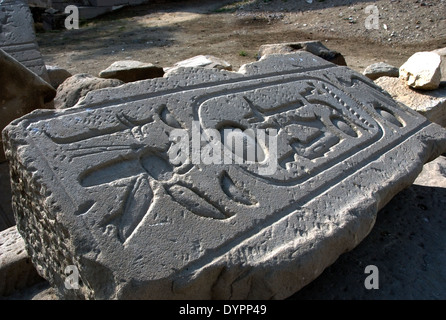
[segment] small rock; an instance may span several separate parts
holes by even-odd
[[[438,88],[441,80],[441,74],[440,70],[441,58],[437,53],[429,52],[417,52],[408,59],[400,68],[399,77],[409,86],[416,89],[427,90],[434,90]]]
[[[376,84],[385,90],[396,100],[402,103],[423,115],[431,121],[436,123],[446,128],[446,87],[441,87],[436,90],[428,91],[415,90],[408,87],[401,81],[397,78],[387,77],[381,77],[375,81]]]
[[[259,59],[266,55],[275,54],[279,54],[292,53],[298,51],[306,51],[318,56],[330,62],[343,66],[347,66],[345,59],[341,53],[331,50],[326,47],[319,41],[307,41],[303,42],[282,43],[276,44],[268,44],[260,46],[258,56]]]
[[[380,61],[379,63],[376,63],[369,66],[364,70],[363,74],[372,80],[375,80],[381,77],[385,76],[394,77],[398,77],[399,75],[399,70],[398,68]]]
[[[58,87],[56,96],[55,101],[55,109],[64,109],[72,107],[83,97],[87,95],[87,93],[94,90],[106,88],[111,87],[115,87],[124,84],[124,82],[120,80],[116,79],[104,79],[100,78],[87,74],[77,74],[68,78]]]
[[[99,77],[103,78],[112,79],[118,79],[125,82],[131,82],[155,78],[164,76],[163,68],[156,66],[153,64],[130,60],[123,60],[121,61],[117,61],[112,64],[106,69],[99,73]]]
[[[170,75],[177,70],[182,67],[190,67],[201,68],[212,69],[225,70],[232,71],[232,66],[226,61],[214,56],[210,55],[200,55],[175,63],[172,68],[168,68],[167,67],[165,77]]]
[[[59,85],[63,83],[66,79],[72,76],[72,74],[65,69],[61,68],[57,66],[46,65],[47,72],[49,77],[50,83],[55,89],[57,89]]]

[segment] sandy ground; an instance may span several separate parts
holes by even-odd
[[[339,0],[315,0],[310,4],[303,0],[288,0],[200,1],[196,0],[184,1],[151,0],[150,4],[124,8],[94,20],[82,23],[79,29],[38,33],[37,37],[45,62],[68,69],[72,73],[88,73],[95,75],[115,61],[128,59],[154,63],[164,67],[172,66],[175,62],[201,54],[210,54],[227,60],[236,71],[242,64],[255,61],[259,46],[263,44],[294,41],[320,40],[328,47],[343,53],[350,68],[360,71],[374,62],[383,61],[399,67],[414,52],[446,47],[446,0],[395,0],[391,1]],[[378,21],[370,18],[371,11],[365,11],[369,5],[376,5]],[[378,22],[379,29],[366,29],[367,21]]]
[[[371,63],[382,61],[399,66],[414,52],[446,47],[446,0],[411,1],[315,0],[310,4],[303,0],[256,1],[153,1],[149,4],[136,7],[125,8],[81,25],[80,29],[38,33],[37,38],[46,63],[66,68],[72,73],[88,73],[95,75],[115,61],[128,59],[154,63],[164,67],[172,66],[176,62],[200,54],[211,54],[226,60],[237,70],[243,64],[254,61],[261,44],[295,41],[320,40],[328,47],[341,52],[352,69],[361,71]],[[397,195],[378,215],[376,223],[368,237],[355,249],[343,255],[318,278],[289,299],[446,299],[446,232],[446,157],[442,156],[428,165],[414,184]],[[53,292],[44,282],[31,289],[14,295],[12,299],[57,299]],[[367,276],[364,272],[366,265],[376,265],[379,271],[379,289],[367,290],[363,284]],[[379,30],[367,30],[364,24],[368,16],[364,9],[373,3],[379,9]]]

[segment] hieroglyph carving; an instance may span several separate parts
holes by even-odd
[[[432,124],[415,112],[400,106],[366,78],[344,67],[338,67],[306,52],[282,56],[271,56],[243,68],[244,74],[206,70],[187,69],[166,79],[159,79],[91,93],[77,107],[60,112],[36,112],[10,126],[5,132],[13,173],[21,164],[35,168],[30,186],[30,197],[39,197],[40,188],[47,190],[43,204],[48,216],[58,222],[52,228],[62,228],[77,249],[67,253],[66,264],[78,265],[82,286],[77,296],[102,298],[149,297],[226,297],[225,288],[199,280],[202,274],[212,278],[211,265],[230,257],[224,264],[226,273],[249,265],[248,261],[273,257],[279,245],[305,240],[314,228],[318,229],[341,218],[338,214],[347,199],[340,197],[322,211],[305,207],[309,200],[320,199],[348,181],[356,173]],[[269,235],[264,240],[248,245],[254,250],[246,257],[245,245],[285,220],[289,221],[279,238]],[[46,277],[68,295],[55,274],[63,273],[36,257],[34,262],[47,266]],[[20,217],[26,202],[22,193],[16,192],[15,199]],[[348,194],[356,204],[355,195],[369,189],[352,187]],[[92,275],[101,269],[107,289]],[[369,184],[383,184],[378,173]],[[260,290],[256,294],[262,297],[270,294]],[[153,284],[159,291],[150,291]],[[196,285],[197,290],[185,290]],[[204,288],[212,285],[212,292]]]

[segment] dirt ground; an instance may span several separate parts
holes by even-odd
[[[165,67],[170,67],[176,62],[201,54],[211,54],[226,60],[233,65],[235,72],[242,65],[256,60],[259,46],[263,44],[294,41],[321,40],[328,48],[341,52],[352,69],[363,72],[364,68],[373,63],[383,61],[399,67],[409,56],[418,51],[428,51],[446,46],[446,0],[388,0],[384,1],[346,0],[249,0],[240,1],[151,0],[149,4],[124,8],[98,18],[81,23],[79,29],[36,33],[38,42],[46,64],[55,65],[65,68],[72,73],[87,73],[96,75],[115,61],[127,59],[153,63]],[[378,21],[379,29],[366,29],[366,22]],[[378,20],[372,19],[375,12],[365,10],[370,5],[376,5]]]

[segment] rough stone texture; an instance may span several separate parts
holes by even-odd
[[[36,41],[33,25],[33,19],[27,3],[27,1],[15,0],[0,0],[0,49],[2,49],[36,74],[46,81],[49,81],[45,66]]]
[[[99,77],[103,78],[112,79],[118,79],[125,82],[131,82],[155,78],[164,76],[163,68],[154,65],[150,63],[145,63],[137,61],[124,60],[122,61],[117,61],[111,64],[108,68],[104,70],[99,73]]]
[[[46,67],[50,83],[56,90],[59,86],[61,84],[68,78],[72,76],[72,74],[65,69],[61,68],[57,66],[46,65]]]
[[[171,76],[93,92],[74,108],[62,111],[38,111],[12,123],[3,132],[11,167],[12,191],[18,229],[26,239],[31,257],[43,276],[67,298],[126,299],[170,298],[263,299],[281,299],[289,296],[313,280],[343,253],[355,247],[372,229],[378,211],[396,194],[414,181],[425,163],[446,151],[446,131],[409,108],[397,103],[365,77],[346,68],[337,66],[306,52],[296,54],[270,55],[260,61],[243,67],[238,73],[192,68]],[[278,129],[276,152],[261,144],[265,162],[272,161],[275,154],[279,164],[272,175],[259,175],[265,163],[207,165],[203,164],[185,164],[176,166],[169,161],[167,155],[172,145],[167,136],[180,127],[190,133],[193,119],[198,120],[203,129],[260,128]],[[68,264],[79,268],[79,290],[66,290],[64,269]]]
[[[441,73],[441,81],[446,81],[446,46],[445,48],[441,48],[436,50],[431,51],[435,53],[437,53],[439,56],[440,54],[441,62],[441,67],[440,65]]]
[[[200,55],[178,62],[171,68],[165,68],[166,73],[164,74],[165,78],[174,72],[178,72],[180,68],[187,67],[195,67],[211,69],[225,70],[232,71],[232,66],[227,62],[217,57],[210,55]]]
[[[417,52],[408,59],[399,69],[399,76],[401,80],[405,81],[407,85],[415,89],[428,90],[434,90],[438,88],[441,80],[441,72],[440,68],[441,60],[440,56],[436,53],[430,52]]]
[[[33,285],[38,282],[42,282],[43,280],[38,274],[25,249],[25,244],[16,227],[12,227],[0,232],[0,297],[12,295],[14,292]]]
[[[53,100],[56,92],[50,85],[15,59],[0,49],[0,82],[1,86],[0,93],[0,131],[11,121],[37,108],[46,108],[45,104]],[[0,140],[0,162],[5,161],[2,145]]]
[[[429,91],[417,90],[407,87],[404,82],[397,78],[381,77],[374,82],[385,90],[396,100],[402,103],[426,117],[431,121],[436,123],[446,128],[446,84],[441,86],[437,90]]]
[[[270,44],[262,45],[259,49],[258,58],[271,54],[281,54],[292,53],[298,51],[306,51],[318,56],[330,62],[343,66],[347,66],[345,59],[342,54],[336,51],[326,48],[321,42],[317,41],[306,41],[302,42],[295,42],[274,44]]]
[[[393,77],[399,77],[399,68],[393,66],[383,62],[379,62],[371,65],[366,68],[363,73],[365,76],[372,80],[376,80],[377,79],[384,76]]]
[[[56,109],[64,109],[73,107],[80,99],[86,96],[88,92],[95,90],[106,88],[119,86],[125,83],[121,80],[115,79],[104,79],[100,78],[87,74],[77,74],[68,78],[57,88],[57,92],[56,96],[54,100]]]
[[[0,231],[7,229],[15,225],[15,221],[14,216],[11,205],[11,188],[9,171],[9,167],[7,161],[0,163]]]

